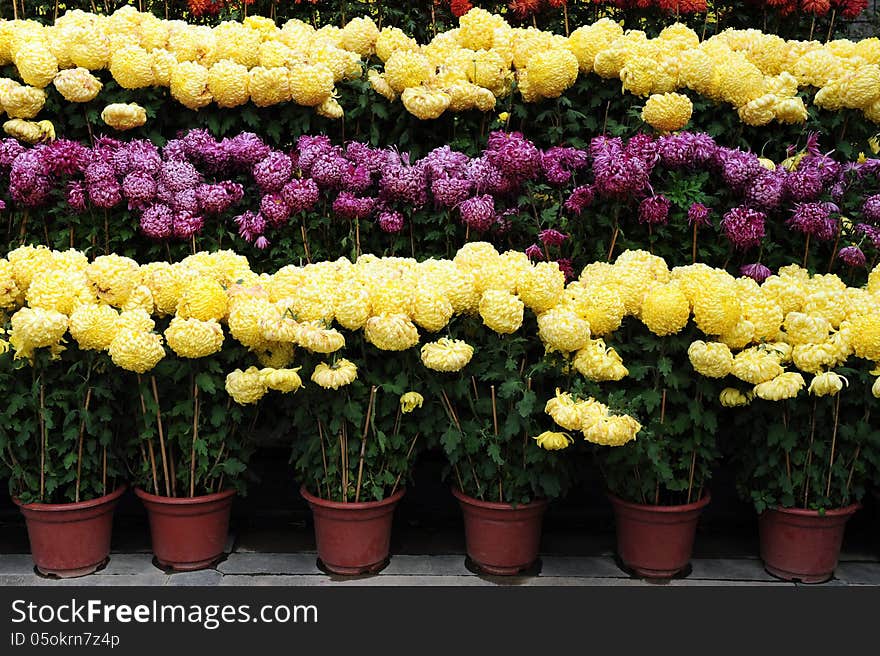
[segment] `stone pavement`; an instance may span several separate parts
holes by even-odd
[[[657,585],[628,575],[614,561],[614,534],[585,535],[545,532],[540,563],[527,575],[507,578],[478,575],[467,566],[459,532],[450,530],[434,531],[403,529],[395,536],[390,564],[378,575],[350,578],[327,575],[318,566],[311,530],[303,524],[251,530],[229,540],[230,555],[212,569],[191,573],[167,574],[153,565],[146,537],[139,530],[116,538],[109,565],[95,575],[62,581],[36,576],[19,527],[0,526],[0,564],[0,585],[48,585],[52,586],[129,585],[287,586],[460,585],[563,585],[567,586],[606,585],[622,586]],[[757,585],[792,586],[767,574],[757,556],[757,542],[737,535],[699,535],[690,574],[662,584],[673,586],[730,585]],[[874,539],[846,545],[834,579],[824,585],[880,585],[880,549]]]

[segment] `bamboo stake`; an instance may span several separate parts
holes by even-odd
[[[471,379],[472,385],[474,392],[474,396],[476,401],[479,401],[479,394],[475,378],[472,374]]]
[[[362,435],[359,458],[358,473],[356,488],[355,502],[359,502],[360,492],[361,488],[366,445],[369,432],[370,422],[375,400],[375,395],[377,387],[375,385],[371,387],[371,392],[365,419],[364,427]]]
[[[809,484],[810,478],[809,473],[809,469],[812,459],[812,449],[815,433],[816,420],[815,416],[816,410],[816,401],[814,401],[811,419],[811,431],[807,459],[806,457],[804,468],[804,496],[803,507],[807,509],[807,503],[809,491]]]
[[[850,467],[850,469],[845,490],[845,500],[848,500],[849,496],[849,493],[854,473],[854,468],[860,454],[861,444],[858,444]]]
[[[172,496],[172,492],[170,488],[168,461],[165,444],[163,424],[161,414],[157,384],[154,376],[151,375],[151,381],[152,391],[156,407],[157,430],[158,430],[160,445],[160,451],[162,460],[163,472],[165,479],[165,486],[166,496]]]
[[[619,232],[619,226],[616,225],[613,233],[611,242],[607,258],[607,262],[611,260],[614,249]]]
[[[834,419],[834,423],[830,456],[828,476],[826,490],[826,497],[830,496],[834,459],[835,457],[836,441],[838,431],[839,421],[840,392],[836,396]]]
[[[103,448],[103,456],[102,479],[102,487],[103,495],[107,495],[107,448],[105,445]]]
[[[689,477],[688,491],[687,498],[687,503],[690,504],[691,502],[693,486],[693,481],[695,469],[696,455],[696,445],[692,455],[692,460],[690,468]]]
[[[495,386],[491,384],[490,389],[492,405],[493,421],[493,430],[496,437],[498,436],[498,427],[497,412],[496,403]]]
[[[40,434],[40,500],[43,501],[45,493],[45,469],[46,447],[46,431],[43,413],[45,408],[44,405],[44,392],[45,388],[41,377],[40,380],[39,420]]]
[[[86,421],[85,416],[88,412],[89,408],[92,391],[92,387],[88,387],[83,408],[83,416],[80,423],[78,446],[77,470],[75,492],[75,502],[79,502],[80,498],[81,472],[82,457],[84,442],[84,434]]]
[[[157,472],[154,452],[152,440],[147,443],[150,460],[151,469],[153,484],[153,491],[155,495],[159,495],[158,482]]]
[[[342,430],[340,436],[340,442],[342,450],[342,455],[343,469],[342,473],[343,483],[343,490],[342,501],[347,504],[348,473],[347,442],[347,433],[346,424],[342,423]]]
[[[306,257],[307,263],[311,263],[310,254],[310,250],[308,244],[306,229],[304,223],[301,226],[301,230],[303,241],[304,250]]]
[[[420,435],[421,434],[417,432],[412,441],[408,450],[406,457],[406,463],[408,464],[416,443]],[[393,496],[396,490],[406,468],[400,472],[399,472],[392,489],[390,496]]]
[[[199,400],[199,389],[197,383],[193,379],[194,401],[193,430],[193,434],[190,457],[191,461],[190,468],[190,476],[189,497],[195,497],[195,474],[196,452],[195,448],[198,437],[199,411],[200,407]]]
[[[323,429],[320,420],[318,420],[319,439],[320,441],[322,456],[322,462],[324,474],[324,479],[328,486],[328,493],[329,491],[329,482],[327,482],[328,476],[328,469],[325,446],[324,443]],[[318,489],[319,493],[321,489],[320,484],[317,489]]]

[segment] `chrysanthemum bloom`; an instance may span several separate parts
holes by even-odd
[[[165,355],[161,336],[156,333],[125,328],[121,328],[116,335],[108,348],[109,353],[114,364],[124,369],[138,373],[144,373],[154,368]]]
[[[682,94],[669,92],[661,94],[652,94],[646,102],[641,115],[643,120],[657,130],[668,132],[682,129],[689,121],[693,110],[693,104],[688,97]]]
[[[725,344],[717,342],[707,343],[701,340],[696,340],[688,347],[688,357],[695,371],[701,375],[712,378],[722,378],[728,375],[733,367],[734,359],[729,347]]]
[[[250,99],[249,88],[249,76],[247,67],[227,59],[223,59],[214,63],[208,71],[207,90],[212,96],[218,106],[226,108],[236,107],[244,104]]]
[[[132,259],[114,254],[98,256],[89,266],[86,273],[92,291],[99,300],[114,306],[121,307],[133,290],[139,283],[140,273],[138,264]]]
[[[738,206],[728,211],[724,216],[721,222],[722,231],[735,248],[742,250],[758,246],[765,235],[765,225],[766,215],[762,212],[743,206]]]
[[[507,291],[491,289],[484,292],[479,303],[479,313],[485,325],[499,334],[510,334],[519,329],[523,322],[524,303],[516,296]]]
[[[321,63],[315,64],[299,64],[290,69],[289,78],[289,88],[292,101],[300,105],[313,107],[320,105],[332,96],[335,81],[333,72],[329,67]]]
[[[80,103],[89,102],[95,98],[101,90],[103,85],[91,72],[84,68],[74,68],[60,71],[53,80],[53,84],[66,101]]]
[[[456,340],[444,337],[422,346],[420,353],[421,360],[426,367],[435,371],[448,372],[458,372],[469,363],[474,353],[473,347],[461,340]]]
[[[366,340],[381,350],[400,351],[408,349],[419,343],[418,329],[406,315],[400,314],[383,314],[369,318],[364,326],[364,335]]]
[[[603,339],[589,340],[586,347],[578,351],[571,362],[574,369],[589,379],[598,382],[617,381],[627,376],[629,372],[623,364],[621,356],[612,348],[607,347]]]
[[[668,216],[671,203],[664,195],[655,195],[643,199],[640,203],[638,213],[640,223],[645,223],[649,225],[665,225],[668,221]]]
[[[406,109],[412,114],[421,120],[433,120],[442,115],[450,105],[452,98],[447,92],[423,86],[405,88],[401,94],[401,99]]]
[[[567,430],[581,430],[584,423],[582,413],[582,405],[572,397],[570,393],[561,391],[557,388],[555,397],[548,400],[545,406],[545,413],[549,415],[559,426]]]
[[[462,221],[468,226],[473,229],[482,232],[489,229],[495,221],[495,208],[493,196],[486,194],[468,199],[459,205],[459,210]]]
[[[871,313],[854,317],[850,322],[851,336],[851,345],[857,357],[876,362],[880,362],[880,317],[875,313]]]
[[[582,185],[574,189],[571,194],[565,202],[564,206],[565,210],[576,215],[580,215],[586,207],[590,206],[594,200],[595,194],[593,187],[590,185]]]
[[[534,438],[538,446],[546,450],[560,450],[569,446],[574,441],[567,433],[550,431],[545,431]]]
[[[687,217],[688,225],[692,227],[694,226],[701,227],[710,227],[712,223],[710,218],[711,210],[701,203],[692,203],[688,210]]]
[[[260,373],[268,389],[286,393],[295,392],[302,387],[302,382],[298,372],[299,367],[295,369],[281,368],[263,368]]]
[[[677,283],[673,282],[662,285],[657,285],[648,291],[642,303],[640,316],[643,323],[656,335],[663,336],[677,333],[686,326],[690,317],[690,305],[687,298]]]
[[[25,351],[28,358],[32,349],[49,347],[60,342],[68,328],[68,317],[60,312],[39,308],[30,308],[26,307],[20,309],[11,316],[11,335],[10,342],[17,351]]]
[[[770,380],[782,374],[783,370],[777,358],[766,352],[752,348],[740,352],[734,358],[730,373],[741,380],[753,384],[759,384]]]
[[[266,393],[267,389],[267,384],[264,377],[256,367],[250,367],[243,371],[239,369],[234,370],[227,375],[225,383],[225,389],[235,402],[241,405],[253,404],[260,400]]]
[[[417,392],[411,391],[404,394],[400,397],[399,403],[402,413],[406,414],[413,412],[416,408],[421,408],[424,400],[423,396]]]
[[[580,350],[589,343],[590,331],[588,322],[583,319],[571,310],[564,307],[556,307],[538,315],[539,336],[549,349],[567,353]]]
[[[577,78],[579,70],[578,60],[570,51],[560,48],[554,48],[549,50],[536,52],[529,59],[525,71],[527,75],[527,88],[538,98],[557,98],[566,90],[573,85]],[[529,100],[524,92],[524,99]]]
[[[205,67],[193,61],[184,61],[179,63],[173,68],[170,81],[170,90],[173,98],[191,110],[197,110],[210,104],[213,98],[208,90],[209,73]]]
[[[165,332],[165,337],[169,347],[180,357],[189,358],[199,358],[214,354],[221,349],[224,340],[223,329],[216,320],[202,321],[195,319],[185,319],[174,316]]]
[[[517,277],[517,292],[520,299],[528,307],[538,314],[550,309],[562,301],[565,288],[565,275],[555,262],[540,262],[536,265],[525,268]]]
[[[311,380],[320,386],[326,389],[338,389],[352,383],[357,377],[357,368],[355,364],[346,359],[342,358],[337,360],[331,365],[324,363],[319,363],[315,368],[311,376]]]
[[[745,393],[735,388],[728,387],[722,390],[719,394],[719,401],[723,407],[729,408],[746,406],[750,404],[754,393],[753,392]]]
[[[768,381],[759,384],[755,386],[754,391],[758,397],[766,400],[775,401],[788,399],[796,397],[805,384],[803,377],[800,373],[792,372],[785,372]]]
[[[27,290],[25,297],[30,307],[56,311],[69,315],[77,305],[87,297],[87,290],[85,276],[80,272],[76,275],[69,271],[60,268],[41,272],[34,278]]]
[[[830,371],[815,375],[808,388],[808,392],[816,396],[832,396],[838,394],[848,382],[842,375]]]
[[[183,318],[193,318],[205,321],[223,319],[226,315],[228,307],[228,301],[226,292],[220,283],[208,277],[200,276],[187,283],[180,297],[177,307],[177,315]]]
[[[595,422],[588,426],[584,427],[583,432],[585,439],[589,442],[604,446],[621,446],[635,439],[641,428],[639,422],[629,415],[613,415],[601,417]]]
[[[740,273],[744,276],[746,276],[754,280],[760,284],[772,275],[772,271],[767,267],[760,263],[754,263],[750,264],[744,265],[740,268]]]
[[[852,245],[839,249],[838,256],[847,266],[863,268],[866,264],[866,258],[864,253],[858,246]]]

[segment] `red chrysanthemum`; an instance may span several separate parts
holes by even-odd
[[[512,13],[519,19],[523,19],[528,18],[540,11],[541,7],[541,0],[511,0],[508,6]]]
[[[461,17],[473,8],[473,4],[468,0],[451,0],[450,5],[450,9],[452,13],[455,17]]]
[[[824,16],[830,11],[830,0],[801,0],[801,8],[804,13],[812,14],[818,16]]]

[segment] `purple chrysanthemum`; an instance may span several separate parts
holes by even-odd
[[[580,215],[586,207],[590,206],[594,200],[595,196],[594,188],[590,185],[582,185],[574,189],[564,204],[564,209],[568,212],[576,215]]]
[[[760,263],[754,263],[750,264],[744,265],[740,268],[741,275],[751,278],[761,285],[768,277],[772,276],[772,271],[767,267]]]
[[[319,199],[320,193],[319,187],[313,179],[309,178],[294,179],[289,182],[282,188],[281,192],[284,199],[292,213],[297,212],[302,212],[311,210],[317,203]]]
[[[153,239],[162,240],[167,239],[173,235],[173,211],[166,205],[158,203],[145,209],[142,214],[140,220],[140,228],[145,235]]]
[[[404,217],[400,212],[392,210],[382,210],[378,216],[378,222],[380,229],[384,232],[394,234],[398,233],[404,228]]]
[[[491,195],[486,194],[474,197],[462,202],[459,206],[460,215],[463,222],[471,228],[480,232],[488,230],[494,222],[495,218],[495,210],[494,199]]]
[[[87,201],[85,185],[79,181],[72,181],[68,183],[66,190],[66,197],[68,204],[73,211],[78,212],[83,212],[87,207]]]
[[[832,213],[839,211],[835,204],[828,202],[808,202],[796,204],[791,216],[786,222],[789,227],[804,234],[814,236],[822,240],[827,240],[833,238],[837,225],[836,220],[831,217]]]
[[[558,247],[562,245],[570,236],[557,230],[551,228],[540,231],[538,235],[539,240],[546,246]]]
[[[262,192],[266,193],[280,190],[291,178],[293,170],[293,162],[289,156],[278,151],[274,151],[254,165],[252,173],[254,180]]]
[[[556,263],[565,276],[566,282],[569,282],[575,278],[575,275],[573,265],[569,258],[561,258],[557,260],[556,259]]]
[[[640,223],[645,223],[649,225],[665,225],[668,221],[669,210],[671,205],[669,200],[663,195],[656,195],[643,199],[640,203],[638,213]]]
[[[745,197],[748,203],[757,209],[764,211],[774,209],[780,205],[784,197],[786,186],[785,180],[787,175],[784,169],[777,169],[762,173],[753,180],[746,191]]]
[[[823,189],[823,182],[821,174],[816,168],[809,166],[798,166],[798,168],[790,172],[786,177],[786,191],[790,198],[799,202],[812,201],[820,195]]]
[[[737,206],[728,211],[724,216],[721,223],[723,233],[737,249],[744,250],[759,245],[765,234],[765,227],[766,215],[762,212],[743,206]]]
[[[451,208],[456,206],[464,200],[469,197],[472,187],[470,180],[463,178],[442,176],[436,179],[431,183],[431,191],[436,204],[441,207]]]
[[[866,222],[876,225],[880,225],[880,194],[874,194],[865,198],[862,208],[863,215]]]
[[[122,190],[124,195],[128,201],[128,206],[129,210],[138,209],[143,209],[155,199],[157,188],[156,182],[152,175],[139,171],[133,171],[124,177],[122,185]]]
[[[484,154],[487,160],[500,171],[502,175],[513,180],[517,183],[534,177],[539,169],[541,162],[540,152],[536,146],[519,132],[494,131],[489,136]]]
[[[202,230],[204,222],[200,215],[185,211],[178,211],[173,213],[173,232],[175,237],[179,239],[188,239]]]
[[[187,189],[193,189],[198,185],[200,176],[196,168],[188,162],[171,160],[164,162],[160,170],[159,175],[158,184],[161,191],[175,193]]]
[[[224,139],[219,143],[230,165],[243,170],[252,168],[255,164],[269,155],[271,148],[264,143],[262,139],[252,132],[243,132],[233,137]]]
[[[247,211],[242,214],[234,218],[233,221],[236,225],[240,236],[247,241],[251,243],[265,231],[266,222],[261,214]]]
[[[340,218],[347,220],[358,220],[368,218],[372,213],[377,199],[370,197],[358,197],[349,192],[343,191],[337,197],[334,201],[332,207],[335,214]]]
[[[263,196],[260,203],[260,211],[270,225],[278,227],[288,221],[291,213],[288,205],[280,192],[273,192]]]
[[[838,256],[843,262],[852,267],[864,267],[866,264],[866,257],[863,251],[858,246],[852,245],[839,249]]]
[[[532,244],[525,251],[525,253],[531,261],[544,261],[544,254],[540,246],[536,244]]]
[[[688,225],[692,227],[696,225],[698,227],[708,227],[712,225],[712,222],[710,218],[711,210],[703,204],[694,202],[691,205],[688,210],[687,217]]]

